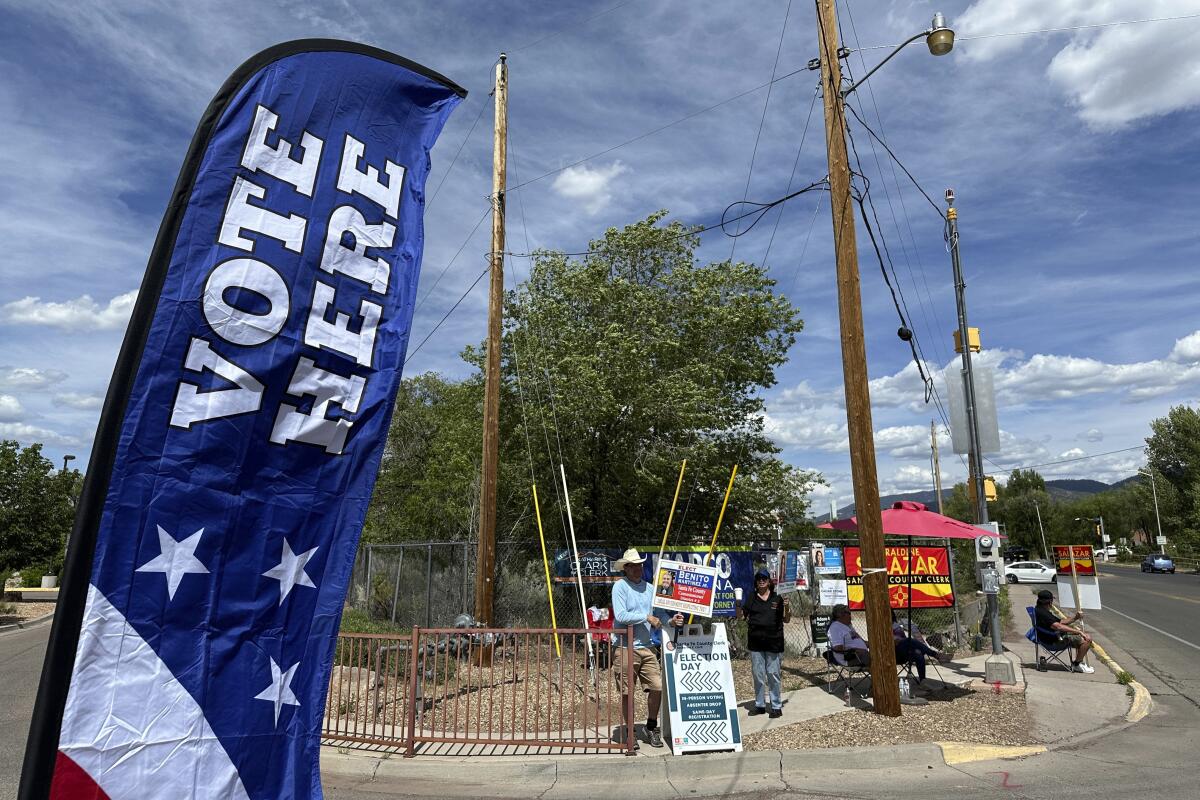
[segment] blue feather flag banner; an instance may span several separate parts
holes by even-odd
[[[105,405],[80,503],[29,740],[20,790],[21,798],[320,798],[319,738],[342,605],[383,448],[408,341],[423,245],[424,193],[434,141],[465,92],[443,77],[390,53],[347,42],[308,40],[273,46],[239,68],[215,97],[195,135],[154,247]]]

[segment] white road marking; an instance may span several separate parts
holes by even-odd
[[[1110,606],[1105,606],[1104,610],[1112,612],[1163,635],[1195,649],[1200,651],[1200,645],[1195,644],[1131,616],[1118,611]]]

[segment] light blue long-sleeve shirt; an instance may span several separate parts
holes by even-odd
[[[612,604],[615,630],[622,630],[628,625],[633,625],[634,647],[647,649],[661,643],[661,632],[653,629],[647,619],[652,612],[665,626],[673,616],[672,612],[662,609],[652,609],[655,588],[648,582],[643,580],[635,584],[626,577],[623,577],[612,586]],[[624,637],[618,634],[618,644],[624,645]]]

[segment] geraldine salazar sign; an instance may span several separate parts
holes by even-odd
[[[655,574],[653,607],[711,618],[718,571],[717,566],[706,566],[665,559],[659,562]]]

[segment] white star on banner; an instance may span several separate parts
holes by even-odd
[[[207,574],[210,570],[194,555],[205,528],[198,529],[195,533],[181,541],[177,541],[160,526],[156,526],[160,545],[160,554],[145,564],[137,568],[136,572],[161,573],[166,576],[169,600],[173,598],[185,574]]]
[[[281,709],[283,705],[291,705],[300,706],[300,703],[290,688],[290,684],[301,662],[298,662],[282,673],[279,666],[273,659],[269,657],[272,679],[272,684],[253,698],[273,702],[275,722],[277,727]]]
[[[288,542],[284,539],[282,547],[281,561],[278,565],[263,573],[263,576],[279,580],[280,596],[280,606],[296,585],[317,588],[304,570],[307,563],[319,548],[315,547],[300,554],[293,553]]]

